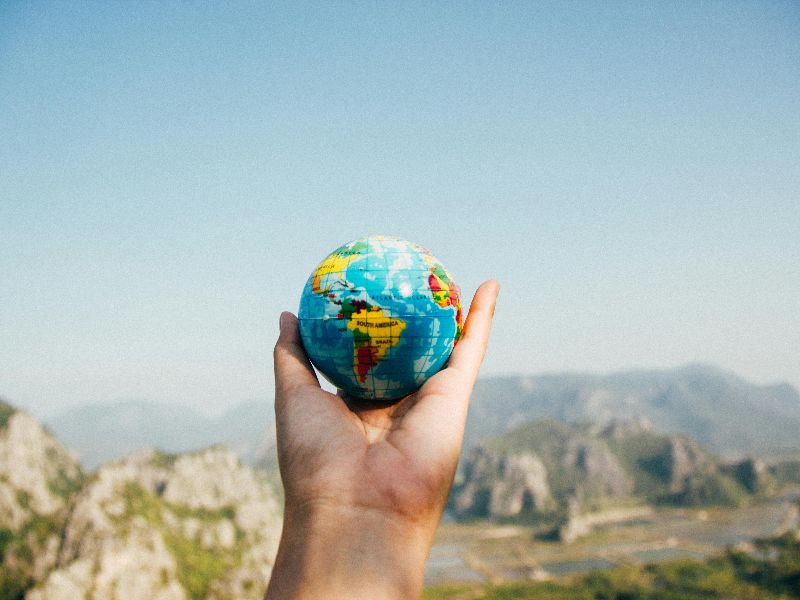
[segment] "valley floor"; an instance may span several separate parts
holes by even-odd
[[[620,565],[643,564],[681,558],[703,558],[718,554],[728,547],[739,546],[746,550],[753,539],[779,535],[800,525],[797,503],[800,498],[800,489],[793,488],[771,499],[744,507],[729,509],[716,508],[706,509],[662,508],[631,511],[628,519],[598,526],[592,534],[569,545],[538,539],[536,527],[479,523],[465,524],[446,522],[441,525],[427,565],[426,586],[461,583],[474,584],[537,580],[546,580]]]

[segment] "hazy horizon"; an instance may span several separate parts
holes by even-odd
[[[39,414],[52,414],[67,406],[135,398],[188,405],[208,415],[247,399],[272,396],[271,354],[280,310],[296,310],[302,286],[315,264],[340,243],[375,232],[397,235],[427,246],[451,271],[469,299],[481,280],[495,276],[503,286],[483,375],[669,368],[696,362],[714,364],[758,384],[788,382],[800,388],[800,111],[800,7],[792,2],[577,5],[309,5],[57,4],[0,5],[0,395]]]
[[[272,390],[267,390],[264,396],[238,399],[230,398],[228,404],[213,406],[198,406],[183,402],[165,399],[141,397],[124,397],[110,398],[94,402],[77,402],[63,405],[53,410],[41,412],[36,405],[28,406],[15,403],[13,398],[5,397],[0,389],[0,400],[7,401],[18,408],[32,412],[36,417],[46,420],[65,414],[73,410],[95,407],[141,404],[147,406],[174,406],[189,409],[199,416],[212,419],[221,417],[227,413],[249,404],[273,403]],[[512,378],[576,376],[602,377],[623,374],[678,371],[683,369],[696,368],[713,371],[718,371],[741,378],[745,383],[767,387],[789,384],[800,393],[800,389],[787,380],[781,380],[761,382],[752,381],[738,373],[709,363],[694,362],[662,368],[639,368],[635,367],[611,371],[569,370],[538,372],[513,372],[483,373],[479,376],[479,380],[495,378]],[[322,385],[328,389],[334,389],[329,383],[321,379]]]

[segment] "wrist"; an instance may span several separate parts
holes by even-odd
[[[425,564],[437,523],[411,520],[403,516],[377,509],[316,502],[312,504],[293,505],[287,501],[280,545],[266,598],[335,598],[404,599],[418,597],[422,591]]]

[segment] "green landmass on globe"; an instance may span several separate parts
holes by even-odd
[[[411,394],[445,365],[461,334],[462,318],[460,290],[447,270],[427,249],[402,239],[375,235],[352,241],[334,250],[312,272],[303,290],[298,314],[301,338],[310,360],[322,375],[334,385],[353,397],[378,400],[392,400]]]

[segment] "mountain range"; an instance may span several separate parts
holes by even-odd
[[[500,435],[520,424],[540,419],[551,419],[567,423],[607,424],[616,419],[646,418],[657,432],[689,435],[713,452],[730,459],[752,456],[797,455],[800,451],[800,393],[788,384],[756,385],[720,368],[704,365],[691,365],[671,370],[635,370],[606,375],[572,373],[529,376],[499,376],[479,378],[474,390],[465,435],[465,453],[483,439]],[[271,400],[243,402],[216,418],[207,417],[185,406],[139,401],[77,406],[45,420],[45,424],[77,455],[82,465],[89,469],[142,448],[157,448],[169,452],[184,452],[220,443],[230,448],[247,464],[274,464],[274,414]]]
[[[280,492],[275,482],[275,430],[271,401],[244,403],[213,419],[186,407],[138,401],[76,407],[47,420],[46,427],[31,415],[0,400],[0,599],[66,600],[78,597],[175,600],[191,598],[261,598],[281,529]],[[678,505],[735,504],[768,491],[775,483],[800,481],[800,461],[769,466],[743,455],[800,455],[800,394],[789,385],[758,386],[712,366],[693,365],[665,371],[632,371],[604,376],[581,374],[491,377],[478,380],[472,399],[460,472],[451,500],[451,511],[457,518],[540,519],[548,528],[552,522],[563,541],[578,538],[611,513],[665,503]],[[255,470],[239,460],[264,468]]]
[[[647,418],[658,432],[687,434],[714,452],[728,458],[737,458],[747,455],[763,456],[797,454],[800,450],[800,393],[789,384],[755,385],[728,371],[706,365],[693,364],[681,368],[666,370],[635,370],[606,375],[577,374],[489,377],[479,379],[474,389],[465,436],[465,448],[469,448],[482,439],[499,435],[522,423],[540,419],[552,419],[567,423],[587,422],[601,424],[624,418]]]
[[[72,450],[84,467],[91,470],[108,461],[120,458],[140,449],[153,448],[172,453],[185,452],[220,444],[234,451],[244,463],[253,464],[271,460],[274,447],[274,413],[271,401],[249,401],[238,404],[216,418],[208,417],[187,406],[136,400],[129,400],[106,404],[95,404],[73,407],[45,420],[45,424],[55,433],[59,440]]]
[[[559,524],[564,531],[562,538],[575,539],[578,528],[585,533],[587,527],[575,525],[587,514],[612,511],[616,514],[638,505],[709,506],[736,506],[752,495],[770,492],[777,483],[762,460],[748,458],[734,463],[721,462],[687,435],[656,433],[645,419],[614,420],[603,427],[595,425],[573,426],[550,420],[533,421],[518,426],[500,436],[484,440],[468,452],[460,481],[455,487],[450,502],[454,515],[461,518],[524,519]]]

